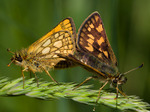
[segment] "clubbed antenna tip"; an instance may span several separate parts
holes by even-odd
[[[16,54],[14,52],[10,51],[9,47],[8,49],[7,47],[7,51],[13,54]]]
[[[143,63],[138,67],[140,68],[144,66],[144,63]]]
[[[143,67],[144,64],[141,64],[141,65],[128,71],[122,74],[124,74],[124,75],[135,70],[140,68]]]

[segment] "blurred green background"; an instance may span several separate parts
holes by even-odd
[[[51,30],[54,27],[62,20],[67,17],[72,17],[76,25],[77,30],[86,17],[94,11],[98,11],[102,18],[107,35],[118,60],[120,72],[124,72],[139,65],[144,62],[144,67],[127,75],[128,79],[127,83],[123,87],[123,89],[127,95],[137,95],[145,101],[150,103],[150,68],[149,70],[150,64],[150,22],[150,0],[132,0],[128,1],[118,0],[0,0],[0,75],[1,77],[5,76],[11,79],[15,79],[20,77],[21,75],[20,67],[13,64],[9,67],[6,66],[10,61],[11,54],[6,51],[7,47],[14,51],[27,47]],[[53,101],[45,101],[27,97],[23,96],[17,97],[0,97],[0,111],[7,112],[92,112],[93,107],[66,99],[61,99]],[[77,82],[79,83],[92,74],[80,67],[76,67],[63,70],[51,71],[52,76],[59,82]],[[117,111],[117,110],[101,105],[95,108],[98,111],[104,111],[106,112]],[[87,83],[89,84],[93,84],[93,89],[99,89],[101,84],[97,81],[92,80]],[[51,81],[51,79],[44,73],[38,73],[38,76],[44,80]],[[27,78],[29,78],[29,73],[26,73]],[[110,87],[107,85],[106,89]]]

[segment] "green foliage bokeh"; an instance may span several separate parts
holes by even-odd
[[[137,95],[145,101],[150,103],[150,96],[149,98],[150,90],[150,84],[149,67],[150,57],[149,59],[150,51],[150,26],[149,22],[150,18],[150,1],[146,0],[131,0],[129,1],[115,0],[62,0],[0,0],[0,76],[5,76],[11,79],[17,78],[21,76],[20,68],[13,64],[9,67],[6,66],[10,62],[11,54],[6,51],[7,48],[10,48],[12,52],[27,47],[51,30],[54,27],[62,20],[67,17],[73,17],[77,30],[88,15],[95,11],[99,12],[102,18],[107,35],[118,60],[118,66],[121,72],[127,71],[143,63],[144,63],[144,67],[127,75],[128,81],[123,87],[124,92],[128,95]],[[7,112],[30,112],[28,111],[37,112],[79,112],[91,112],[93,107],[83,104],[78,103],[70,100],[64,99],[57,100],[51,101],[44,101],[23,96],[18,97],[0,97],[0,111]],[[59,82],[81,82],[87,77],[92,74],[80,67],[68,68],[70,69],[50,71],[53,77]],[[115,110],[102,105],[96,107],[96,111],[117,111]],[[99,89],[101,84],[95,80],[91,80],[88,84],[93,84],[93,89]],[[38,77],[43,78],[43,80],[52,81],[45,73],[37,73]],[[29,72],[24,74],[29,78]],[[105,87],[109,89],[109,86]]]

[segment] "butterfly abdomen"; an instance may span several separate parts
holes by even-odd
[[[76,65],[74,62],[67,60],[64,61],[61,61],[57,63],[54,67],[56,69],[65,68],[77,66]]]
[[[80,60],[83,64],[84,63],[83,67],[89,71],[91,72],[95,72],[100,71],[98,73],[99,75],[102,74],[106,77],[109,77],[110,73],[112,75],[116,75],[118,73],[118,69],[116,68],[115,70],[114,67],[111,66],[105,63],[104,63],[92,55],[88,53],[81,51],[77,51],[79,52],[75,52],[76,59]],[[96,71],[94,70],[98,70]]]

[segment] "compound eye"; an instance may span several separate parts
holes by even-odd
[[[117,83],[117,80],[115,79],[114,78],[113,83]]]
[[[22,62],[22,58],[19,54],[19,56],[16,56],[15,60],[20,61],[18,62]]]
[[[125,77],[124,78],[123,77],[121,81],[123,82],[121,83],[126,83],[127,82],[127,78]]]

